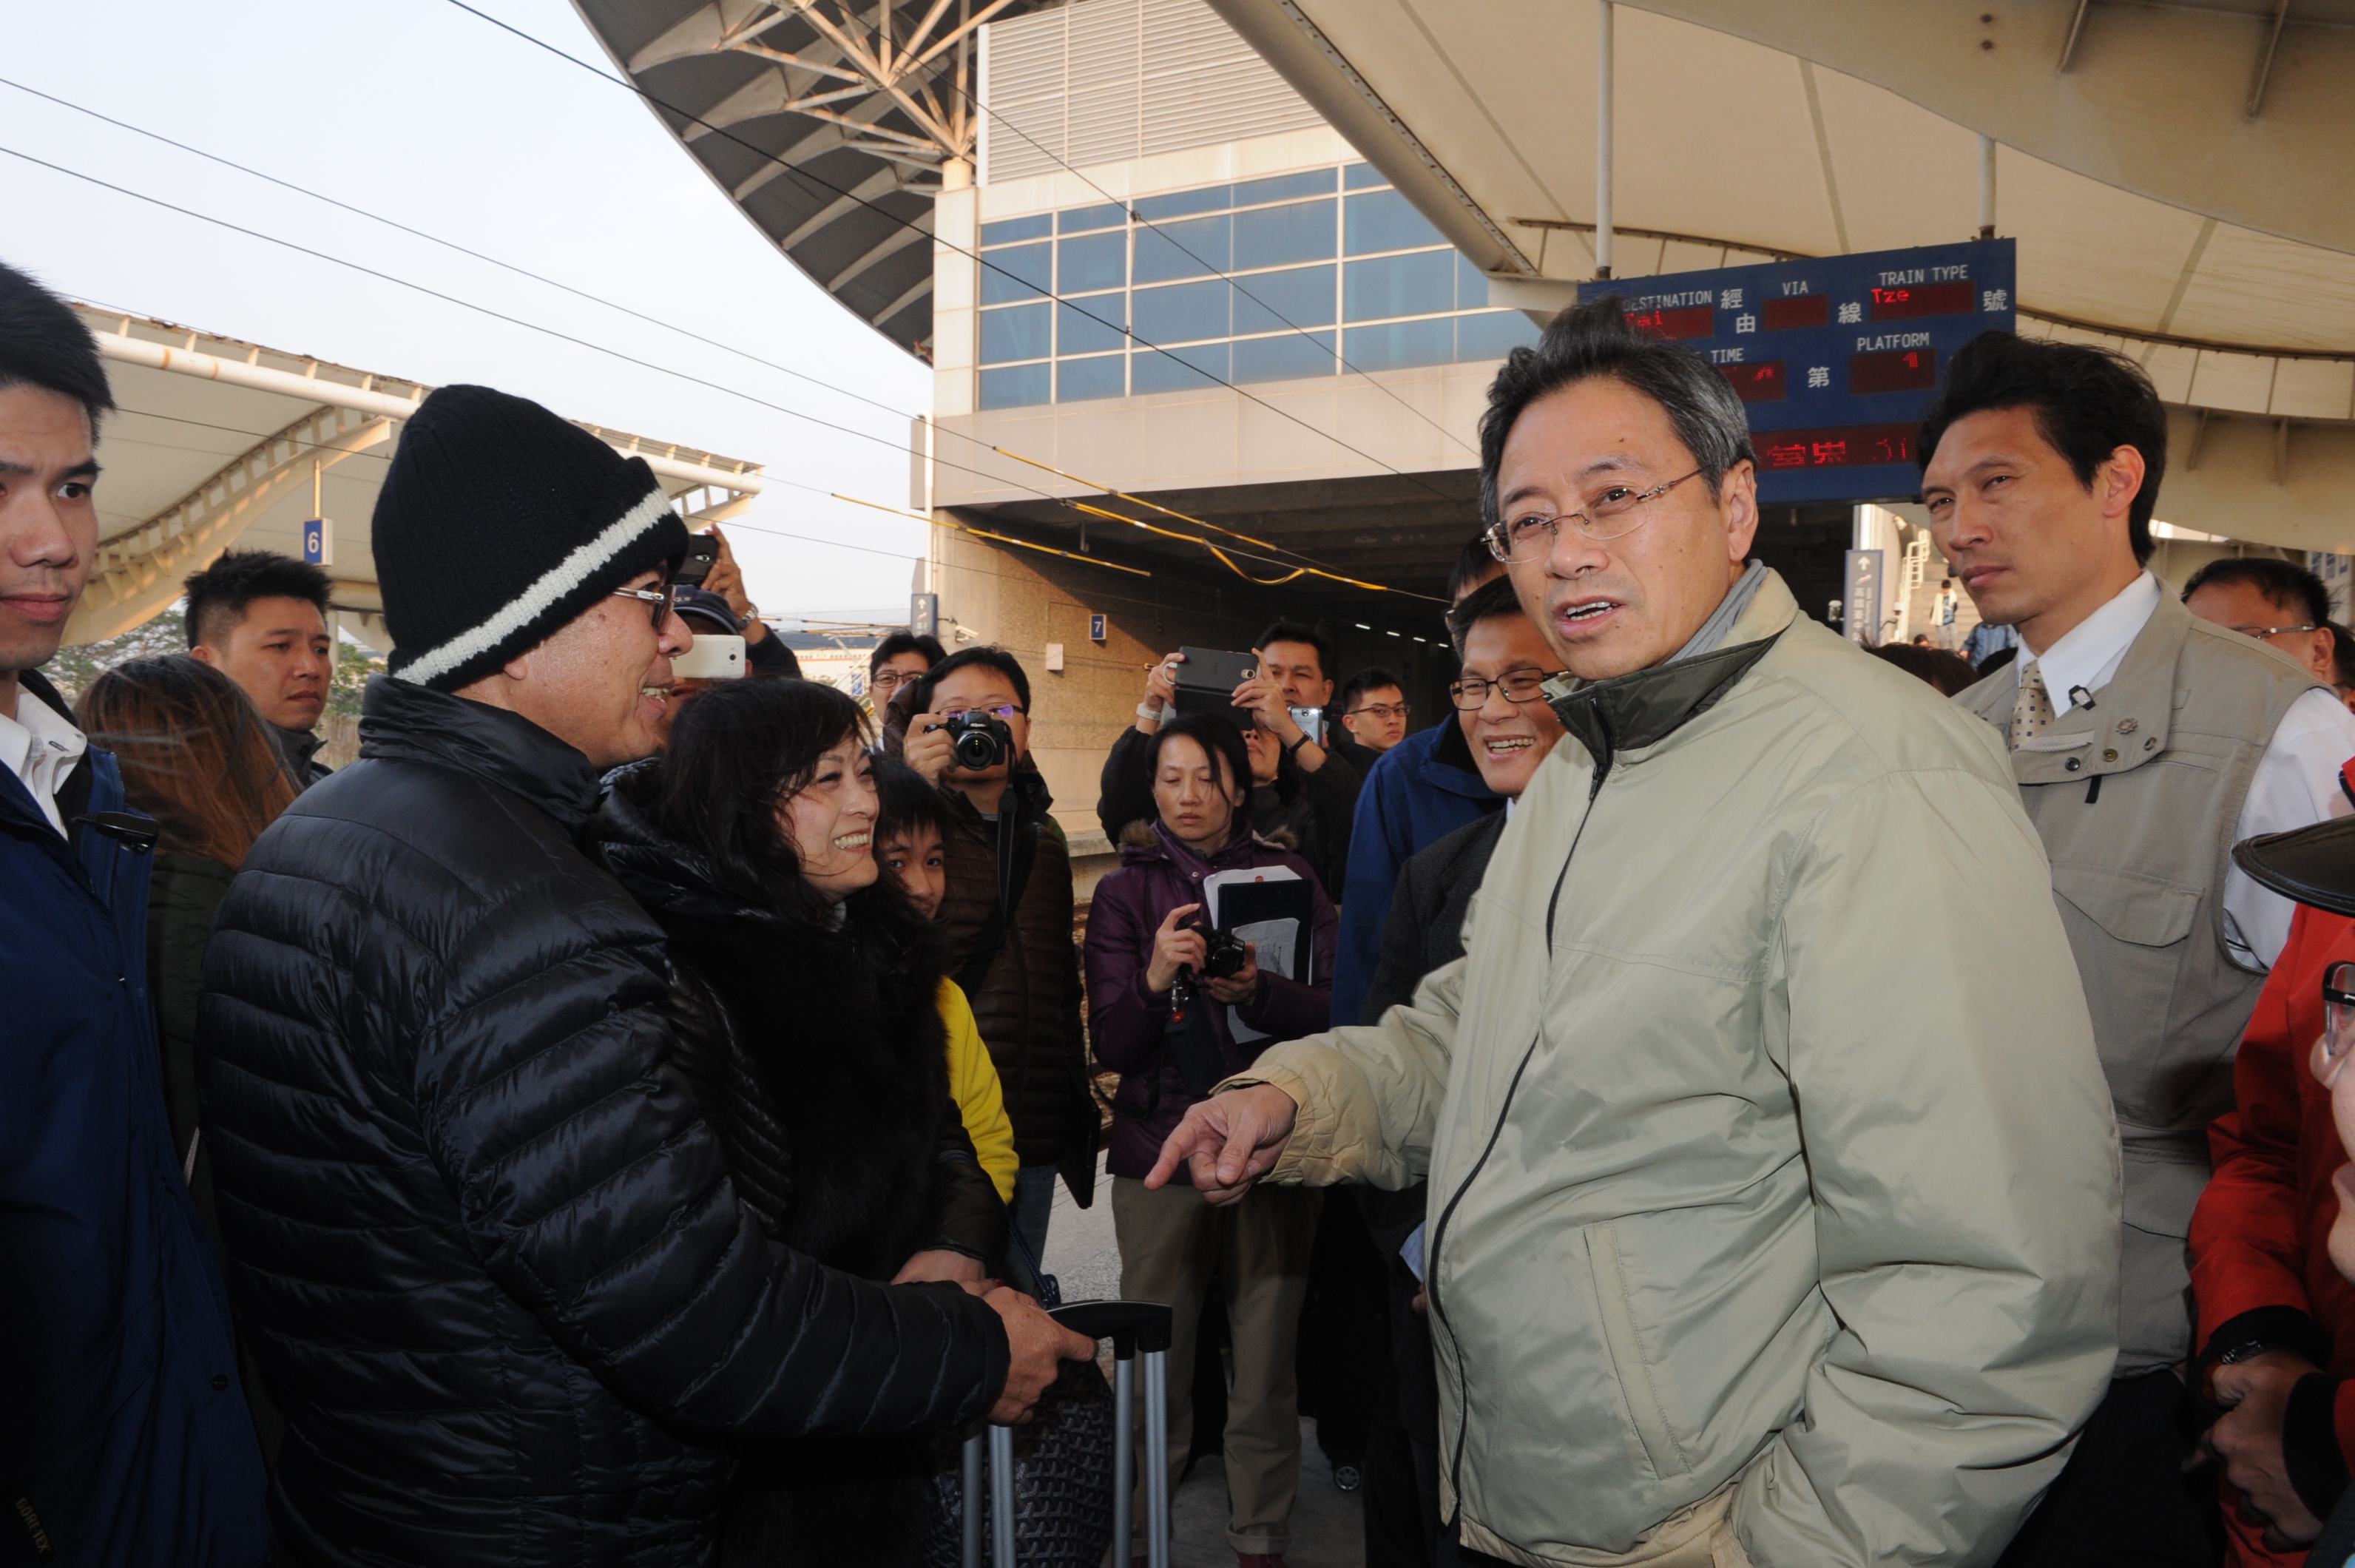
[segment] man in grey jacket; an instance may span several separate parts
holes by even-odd
[[[1985,620],[2019,629],[2019,656],[1955,699],[2006,743],[2028,812],[2048,852],[2068,948],[2081,972],[2125,1156],[2119,1352],[2115,1381],[2073,1460],[2006,1564],[2212,1563],[2213,1480],[2182,1470],[2200,1415],[2177,1371],[2192,1352],[2246,1365],[2243,1376],[2282,1399],[2312,1363],[2266,1323],[2225,1322],[2206,1348],[2192,1345],[2186,1250],[2191,1215],[2209,1176],[2208,1125],[2233,1106],[2233,1053],[2291,923],[2291,901],[2259,886],[2230,861],[2237,839],[2309,826],[2339,807],[2339,769],[2355,752],[2355,723],[2328,686],[2266,641],[2196,618],[2144,566],[2167,450],[2166,412],[2147,375],[2128,359],[2094,347],[1986,333],[1955,357],[1923,428],[1924,492],[1934,542],[1961,576]]]
[[[1586,1568],[1991,1563],[2062,1463],[2114,1361],[2117,1164],[2107,1097],[2041,854],[1992,731],[1805,617],[1777,576],[1745,559],[1759,518],[1742,406],[1710,367],[1677,346],[1637,336],[1611,299],[1566,315],[1499,372],[1482,426],[1483,500],[1494,549],[1564,667],[1547,690],[1567,732],[1521,796],[1469,912],[1465,958],[1438,969],[1380,1022],[1277,1047],[1188,1116],[1165,1146],[1156,1179],[1188,1160],[1196,1187],[1234,1201],[1252,1180],[1430,1182],[1425,1275],[1441,1381],[1442,1503],[1469,1559]]]

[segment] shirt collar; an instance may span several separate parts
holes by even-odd
[[[55,793],[87,751],[86,736],[20,682],[16,717],[0,715],[0,763],[16,773],[54,827],[65,832]]]
[[[2146,570],[2131,583],[2039,656],[2030,656],[2023,643],[2016,667],[2023,672],[2031,664],[2042,671],[2045,687],[2057,712],[2073,704],[2068,694],[2078,688],[2095,693],[2114,677],[2126,652],[2158,608],[2162,592],[2158,580]]]

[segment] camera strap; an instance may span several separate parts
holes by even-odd
[[[989,970],[1011,933],[1013,923],[1035,864],[1040,824],[1020,824],[1010,791],[996,823],[994,860],[997,884],[997,904],[954,978],[968,997],[977,996]]]

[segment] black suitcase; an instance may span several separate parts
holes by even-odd
[[[1112,1540],[1114,1562],[1123,1562],[1133,1535],[1132,1499],[1135,1474],[1135,1370],[1141,1357],[1146,1381],[1146,1546],[1148,1568],[1168,1568],[1171,1538],[1168,1493],[1167,1354],[1170,1345],[1173,1312],[1167,1304],[1114,1300],[1075,1303],[1049,1309],[1052,1317],[1069,1329],[1094,1339],[1112,1339],[1114,1349],[1114,1450]],[[1018,1568],[1013,1430],[992,1424],[964,1442],[962,1456],[962,1562],[964,1568],[981,1568],[983,1512],[969,1502],[981,1494],[985,1461],[988,1470],[992,1568]]]

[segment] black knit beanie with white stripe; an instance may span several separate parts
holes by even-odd
[[[623,456],[602,440],[531,401],[483,387],[457,385],[433,390],[406,422],[372,515],[372,545],[387,624],[396,646],[387,664],[390,675],[448,692],[470,685],[536,645],[633,576],[676,562],[687,548],[688,535],[645,459]]]

